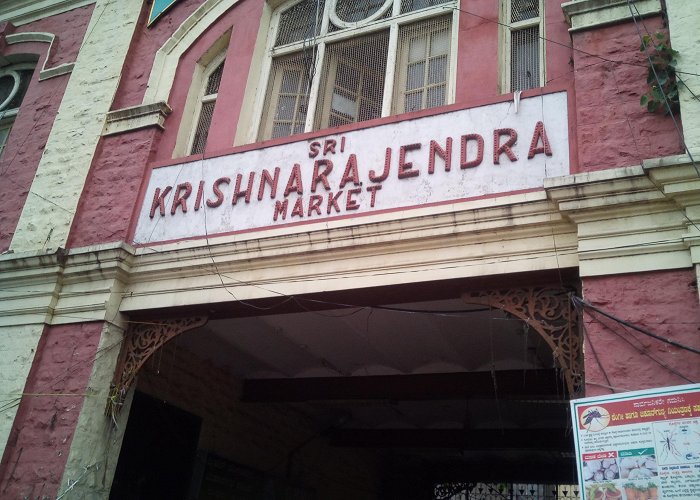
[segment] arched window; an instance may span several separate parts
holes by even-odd
[[[34,64],[30,63],[24,63],[0,69],[0,155],[1,155],[7,142],[8,137],[18,111],[29,85],[34,69]]]
[[[193,129],[189,150],[189,154],[201,154],[204,152],[211,123],[224,67],[224,54],[221,54],[208,65],[203,75],[201,88],[198,100],[195,121],[196,125]]]
[[[260,120],[257,135],[258,140],[282,137],[305,131],[315,130],[443,105],[451,102],[453,61],[453,19],[456,15],[456,0],[304,0],[280,7],[273,17],[272,34],[268,44],[269,67],[266,91],[259,99],[261,103]]]

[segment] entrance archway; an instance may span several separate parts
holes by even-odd
[[[211,487],[213,470],[238,479],[247,477],[253,490],[279,489],[287,495],[255,498],[303,498],[315,490],[316,498],[438,498],[438,485],[471,484],[566,482],[573,479],[572,449],[567,431],[567,399],[581,388],[580,338],[576,314],[568,299],[569,289],[550,287],[470,292],[447,298],[359,306],[299,297],[296,309],[225,318],[189,317],[136,325],[128,332],[108,411],[118,411],[120,399],[132,387],[202,417],[201,450],[207,452],[196,465],[200,487]],[[345,488],[362,489],[341,495]]]

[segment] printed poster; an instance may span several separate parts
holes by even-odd
[[[700,500],[700,385],[694,384],[580,399],[571,401],[578,479],[581,489],[582,500]]]

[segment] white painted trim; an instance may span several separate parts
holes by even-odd
[[[0,21],[9,21],[16,26],[20,26],[41,19],[66,12],[74,9],[95,3],[97,0],[3,0],[0,4]]]
[[[313,131],[317,113],[317,107],[321,83],[321,79],[325,77],[321,69],[323,68],[322,64],[325,60],[326,46],[326,42],[321,42],[316,46],[315,63],[315,70],[313,74],[313,80],[311,84],[308,100],[308,107],[305,125],[305,132]]]
[[[35,42],[48,43],[49,45],[44,63],[40,70],[39,77],[40,81],[67,74],[72,72],[76,62],[64,63],[51,68],[46,67],[53,48],[53,44],[55,40],[55,34],[44,32],[25,32],[21,33],[11,34],[6,36],[6,41],[8,45],[30,42]]]
[[[68,74],[72,73],[75,66],[75,61],[70,63],[66,63],[50,68],[46,69],[42,69],[39,74],[39,81],[43,81],[51,78]]]
[[[364,24],[371,22],[378,19],[388,10],[391,5],[392,9],[392,14],[395,9],[394,7],[397,2],[393,0],[385,0],[384,3],[375,13],[360,21],[354,22],[347,22],[339,18],[337,14],[337,4],[338,0],[331,0],[329,3],[333,6],[332,7],[329,12],[330,20],[337,26],[344,29],[354,29],[359,27]]]
[[[561,6],[567,21],[571,27],[568,31],[573,32],[592,29],[628,20],[632,18],[627,0],[577,0],[564,3]],[[663,11],[661,0],[635,0],[634,5],[642,17],[658,14]]]
[[[143,101],[144,104],[162,101],[167,101],[174,82],[176,70],[181,57],[188,48],[224,13],[241,0],[207,0],[194,11],[178,28],[157,52],[152,67]]]
[[[391,116],[393,105],[393,98],[396,75],[397,56],[399,32],[399,27],[397,23],[390,27],[390,33],[388,46],[387,67],[384,84],[382,110],[381,117]]]

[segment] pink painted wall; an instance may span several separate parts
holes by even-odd
[[[499,62],[498,58],[499,36],[499,2],[468,2],[462,1],[460,6],[459,23],[455,103],[466,104],[472,101],[492,97],[499,94]]]
[[[584,316],[584,338],[586,395],[590,396],[611,393],[609,385],[624,391],[685,384],[689,381],[673,373],[651,359],[652,356],[694,382],[700,382],[700,360],[698,355],[664,343],[627,328],[588,309]],[[695,348],[700,348],[700,307],[695,273],[693,269],[682,269],[634,274],[587,278],[583,278],[583,296],[587,302],[621,319],[648,330],[656,334]]]
[[[52,53],[47,65],[47,68],[66,63],[75,62],[94,8],[94,4],[74,9],[64,13],[42,19],[15,28],[15,33],[28,32],[48,32],[56,35],[52,48]]]
[[[80,412],[95,357],[103,323],[97,322],[47,327],[44,331],[25,387],[23,396],[0,464],[0,498],[55,498],[63,473]]]
[[[160,132],[153,127],[128,133],[104,137],[99,144],[80,199],[66,246],[70,248],[115,241],[126,241],[133,210],[138,201],[137,196],[147,171],[147,166]]]
[[[191,117],[183,117],[183,110],[196,64],[204,52],[225,33],[230,30],[231,37],[228,49],[220,88],[224,90],[219,95],[212,120],[211,131],[207,141],[206,151],[209,152],[232,147],[241,107],[245,97],[245,89],[262,11],[264,0],[248,0],[237,4],[204,33],[202,37],[182,56],[176,73],[175,80],[169,99],[173,112],[167,119],[164,133],[154,159],[163,160],[171,158],[176,142],[178,131],[183,120],[191,120]]]
[[[456,80],[456,104],[468,104],[474,101],[493,98],[501,94],[499,49],[500,41],[500,3],[495,2],[461,2],[460,11],[458,41],[458,56]],[[570,62],[573,52],[569,47],[571,43],[566,22],[561,7],[561,0],[545,0],[545,30],[546,76],[547,84],[564,85],[573,81],[573,72]]]
[[[573,34],[575,75],[577,136],[580,171],[591,171],[640,164],[641,160],[682,153],[681,142],[670,118],[660,114],[650,114],[639,105],[639,99],[647,90],[647,69],[645,56],[639,51],[640,40],[633,23],[629,22]],[[650,32],[666,31],[660,17],[645,19],[645,24]],[[602,56],[615,62],[608,62],[586,54],[582,51]]]
[[[72,227],[67,246],[77,247],[106,242],[126,240],[133,213],[140,201],[136,195],[148,171],[146,165],[154,161],[171,158],[196,62],[225,33],[230,30],[231,38],[221,88],[231,90],[221,93],[213,119],[212,133],[208,140],[207,151],[232,147],[239,114],[244,98],[245,86],[264,0],[247,0],[238,3],[204,33],[181,58],[169,102],[174,111],[166,120],[165,131],[153,128],[141,129],[103,138],[98,146]],[[142,64],[142,57],[151,64],[156,51],[177,26],[172,18],[164,17],[155,24],[153,37],[144,35],[145,12],[126,59],[140,64],[129,63],[124,71],[128,77],[122,78],[113,109],[141,104],[150,69]],[[171,9],[173,15],[183,20],[193,8],[193,2],[185,2]]]
[[[571,38],[568,31],[569,27],[565,19],[561,6],[562,0],[545,0],[545,22],[544,35],[545,39],[546,79],[545,85],[559,85],[573,82],[574,78],[572,59],[574,53],[571,47]]]
[[[164,14],[150,27],[146,26],[150,6],[145,2],[138,25],[135,31],[119,85],[112,107],[113,110],[138,105],[142,103],[156,52],[170,37],[173,33],[194,11],[201,4],[203,0],[181,0]]]
[[[0,252],[8,249],[56,115],[70,75],[64,75],[39,82],[38,77],[47,55],[49,44],[36,42],[4,45],[4,35],[13,32],[13,26],[5,25],[6,29],[0,32],[0,51],[4,57],[39,58],[35,72],[11,131],[5,149],[0,157],[0,201]],[[74,61],[88,25],[92,12],[92,6],[87,6],[15,28],[14,32],[49,32],[57,35],[47,67]]]

